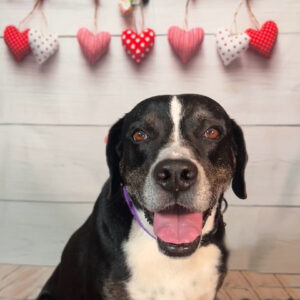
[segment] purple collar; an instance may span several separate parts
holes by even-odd
[[[122,189],[124,198],[135,220],[142,229],[150,236],[154,239],[156,239],[156,237],[146,229],[146,228],[142,223],[139,217],[132,201],[124,185],[123,184],[121,185]]]

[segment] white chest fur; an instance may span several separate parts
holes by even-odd
[[[127,263],[131,272],[131,277],[127,284],[127,289],[132,300],[210,300],[214,299],[216,286],[218,281],[218,272],[217,267],[220,260],[221,252],[215,245],[211,245],[199,248],[193,255],[187,258],[171,258],[166,256],[159,252],[156,241],[150,237],[133,221],[129,239],[123,246],[126,255]]]

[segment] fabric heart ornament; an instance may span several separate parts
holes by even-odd
[[[151,50],[153,48],[155,37],[155,32],[151,29],[147,29],[143,30],[141,34],[138,34],[134,31],[130,29],[124,30],[121,36],[122,42],[122,43],[128,55],[130,55],[133,60],[137,63],[139,64],[146,56]]]
[[[96,34],[93,33],[86,28],[80,28],[77,34],[77,38],[80,45],[83,53],[87,59],[90,63],[91,64],[95,64],[105,52],[107,52],[110,43],[111,37],[110,33],[106,32],[100,32]]]
[[[30,47],[34,56],[36,60],[39,64],[43,64],[46,61],[53,55],[55,54],[58,49],[59,45],[58,41],[58,37],[55,33],[51,33],[45,37],[39,30],[35,29],[31,29],[28,34],[29,41]]]
[[[182,29],[176,26],[171,26],[168,31],[168,39],[171,46],[174,51],[179,57],[183,63],[187,62],[195,55],[199,48],[203,40],[204,36],[204,30],[200,27],[192,29],[188,31]]]
[[[251,29],[251,28],[246,30],[245,32],[249,35],[251,39],[250,42],[250,47],[254,50],[266,57],[270,57],[272,50],[277,38],[278,34],[278,28],[275,22],[271,21],[266,21],[262,26],[260,30]]]
[[[4,40],[6,43],[9,49],[16,61],[21,61],[24,57],[30,53],[30,48],[28,39],[28,35],[29,29],[24,30],[26,31],[21,32],[14,26],[7,26],[4,31]]]
[[[216,37],[217,49],[220,56],[225,66],[229,65],[231,62],[237,58],[248,49],[249,45],[250,38],[246,33],[242,33],[234,35],[231,34],[229,29],[225,28],[222,28],[217,31]]]

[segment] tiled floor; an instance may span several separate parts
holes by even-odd
[[[227,276],[223,286],[218,295],[218,300],[256,300],[260,299],[269,300],[281,300],[286,299],[300,300],[300,274],[291,275],[283,274],[267,274],[239,271],[231,271]],[[53,271],[53,267],[20,266],[18,265],[0,265],[0,300],[34,300],[44,283]]]

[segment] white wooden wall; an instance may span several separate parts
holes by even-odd
[[[251,1],[254,11],[261,22],[272,19],[278,23],[280,34],[271,59],[267,60],[250,51],[227,68],[223,67],[215,49],[214,33],[217,27],[231,25],[233,12],[238,4],[238,0],[200,0],[192,2],[190,12],[190,26],[203,26],[206,33],[204,42],[198,56],[188,66],[182,66],[174,56],[167,42],[166,32],[170,25],[182,25],[185,0],[151,0],[146,10],[146,24],[158,34],[153,52],[141,66],[137,67],[128,58],[121,46],[120,33],[127,25],[118,12],[117,1],[102,0],[99,15],[100,28],[113,34],[109,53],[92,69],[82,56],[75,35],[80,26],[91,27],[93,12],[92,0],[51,0],[45,2],[45,10],[51,29],[60,35],[60,50],[46,65],[38,66],[30,55],[20,64],[14,63],[4,43],[2,33],[6,25],[18,23],[32,7],[33,0],[0,0],[0,248],[0,263],[55,264],[59,261],[60,254],[69,236],[88,216],[107,174],[104,138],[111,124],[141,100],[152,95],[192,92],[208,95],[221,103],[232,117],[243,125],[250,158],[247,170],[248,198],[245,202],[238,199],[229,191],[227,195],[230,206],[225,216],[227,224],[228,245],[231,250],[230,268],[272,272],[300,272],[300,193],[299,182],[300,166],[299,162],[300,70],[300,0],[277,0]],[[244,6],[238,19],[240,30],[248,28],[250,23]],[[31,24],[39,24],[40,20],[36,17]]]

